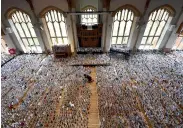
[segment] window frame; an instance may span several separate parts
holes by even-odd
[[[48,32],[51,43],[52,46],[57,45],[64,45],[69,44],[68,37],[68,33],[66,21],[66,17],[64,13],[62,12],[64,11],[61,11],[55,8],[50,8],[49,10],[45,11],[44,16],[43,15],[44,19]],[[62,36],[58,36],[56,33],[56,29],[54,23],[57,22],[59,26],[59,31],[61,35]],[[63,22],[65,26],[65,30],[66,36],[63,36],[61,24],[59,23]],[[51,23],[54,31],[54,36],[52,36],[51,31],[48,25],[49,22]],[[49,13],[51,20],[52,21],[47,21],[46,19],[46,15],[48,16]],[[55,18],[55,14],[55,13],[54,14],[53,16],[52,14],[54,13],[51,13],[51,12],[56,12],[57,19]],[[63,43],[59,43],[58,38],[61,38],[62,42]],[[57,43],[55,44],[52,39],[53,39],[55,38]],[[67,43],[64,42],[64,38],[66,38],[67,42]],[[61,19],[60,21],[59,16],[59,14]],[[48,18],[49,20],[49,17],[47,17]]]
[[[15,30],[14,31],[17,38],[21,40],[21,47],[22,45],[25,49],[26,50],[23,52],[29,51],[27,52],[33,53],[37,53],[38,51],[38,53],[42,52],[42,49],[40,43],[36,34],[36,31],[34,29],[33,22],[32,24],[31,16],[26,12],[20,9],[16,8],[12,8],[8,10],[7,15],[8,19],[10,20],[10,24],[12,25]],[[17,27],[18,24],[20,28]],[[32,28],[29,27],[32,26]],[[26,43],[24,42],[25,40],[26,42]],[[20,31],[21,28],[21,33]],[[23,25],[24,23],[24,27]],[[37,44],[36,42],[37,40]],[[38,48],[39,46],[39,50]]]
[[[123,8],[119,10],[115,13],[115,14],[113,18],[112,32],[111,41],[111,45],[118,46],[127,46],[129,43],[130,37],[132,32],[132,28],[135,18],[135,12],[134,14],[133,10],[127,8]],[[123,31],[123,35],[121,36],[119,36],[120,26],[122,21],[126,22],[125,23]],[[114,29],[114,25],[116,21],[120,22],[118,23],[117,34],[116,36],[113,35]],[[131,25],[129,30],[129,34],[126,36],[125,33],[127,29],[126,30],[127,23],[130,21],[131,23]],[[117,44],[118,40],[119,37],[122,37],[121,43],[119,44]],[[121,12],[119,18],[120,16],[119,20],[117,15],[117,20],[115,20],[116,15],[120,14],[118,13]],[[126,42],[128,43],[123,43],[125,37],[128,37],[127,41]],[[115,43],[112,42],[112,38],[113,38],[116,37],[116,39]],[[130,20],[128,20],[129,12],[131,12],[130,18],[129,18]],[[123,20],[122,18],[123,12],[122,14],[123,10],[125,11],[124,13]],[[127,11],[125,10],[129,10],[127,12],[127,17],[125,13]],[[126,20],[125,18],[126,16]]]
[[[88,26],[92,26],[98,24],[99,22],[99,18],[98,14],[82,14],[80,17],[80,24]],[[86,6],[80,10],[83,12],[88,12],[86,13],[93,12],[98,11],[96,10],[98,9],[93,6],[89,5]],[[94,19],[98,20],[96,21],[98,22],[93,22]],[[86,22],[83,22],[83,19],[86,19]],[[90,18],[92,22],[88,22],[88,21]]]
[[[162,5],[154,9],[150,12],[148,17],[148,21],[145,28],[142,38],[139,44],[138,49],[146,49],[144,50],[153,49],[158,49],[161,45],[166,32],[168,29],[169,24],[170,24],[172,19],[175,15],[176,12],[174,8],[171,6],[167,4],[163,5]],[[155,26],[153,30],[155,30],[154,33],[155,34],[150,35],[152,28],[153,27],[155,22],[158,22]],[[149,44],[147,43],[149,39],[149,37],[152,38]],[[147,35],[145,35],[147,30],[148,30],[148,26],[150,29],[149,30]],[[162,28],[160,27],[163,22],[164,22],[164,26]],[[157,35],[158,33],[156,32],[160,29],[161,30],[159,34],[159,35]],[[149,22],[150,24],[150,20],[152,22],[150,27],[148,25]],[[164,15],[166,12],[167,14],[164,17]],[[160,12],[163,10],[163,13]],[[156,40],[154,39],[157,38]],[[153,17],[153,21],[152,19]],[[157,20],[158,18],[159,20]],[[154,44],[153,42],[154,40]],[[160,16],[160,19],[159,18]]]
[[[142,45],[142,40],[140,45],[141,46],[145,47],[143,49],[147,46],[152,47],[148,49],[156,49],[158,44],[159,44],[160,39],[162,36],[163,31],[164,31],[166,26],[168,25],[168,21],[170,17],[170,13],[168,12],[169,11],[163,8],[160,8],[160,9],[153,11],[150,15],[148,19],[148,21],[142,38],[143,41],[143,38],[146,38],[145,42]],[[146,31],[148,28],[148,24],[151,22],[150,28],[147,35],[146,36]],[[157,38],[156,42],[157,43],[153,44],[153,41]],[[164,21],[164,24],[162,28],[161,27],[161,23],[163,23]],[[149,44],[149,42],[148,42],[150,38],[152,38]],[[160,28],[160,32],[159,34],[157,33]],[[154,34],[151,35],[151,34],[154,30]],[[157,24],[155,23],[158,22]]]

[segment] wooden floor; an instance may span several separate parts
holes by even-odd
[[[23,102],[24,100],[27,96],[27,95],[34,86],[33,87],[34,82],[33,82],[29,84],[27,89],[24,93],[22,97],[19,98],[17,103],[12,106],[13,109],[17,109]]]
[[[91,71],[91,74],[90,74],[94,81],[92,83],[88,83],[86,84],[90,87],[91,93],[90,102],[90,106],[88,118],[88,128],[99,128],[100,126],[99,114],[98,105],[98,96],[97,92],[96,77],[96,68],[94,67],[90,67]]]

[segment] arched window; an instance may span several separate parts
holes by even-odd
[[[140,15],[140,13],[136,8],[131,5],[127,5],[129,4],[125,5],[119,8],[112,14],[113,18],[113,22],[112,35],[111,42],[112,46],[127,46],[127,44],[128,44],[131,33],[132,25],[134,21],[134,17]]]
[[[172,49],[174,49],[183,50],[183,22],[182,22],[177,31],[178,36]]]
[[[98,24],[98,15],[96,14],[83,14],[85,15],[81,15],[81,24],[89,26],[93,25]],[[93,12],[98,10],[94,7],[89,5],[90,6],[87,6],[81,10],[84,12]]]
[[[34,29],[29,15],[20,9],[14,8],[15,9],[11,9],[8,13],[8,19],[10,19],[11,20],[13,24],[10,24],[15,28],[15,32],[18,40],[19,38],[19,44],[20,42],[22,47],[23,46],[26,50],[25,52],[37,53],[38,51],[38,53],[42,52],[42,50],[40,46],[39,42]]]
[[[174,10],[172,9],[168,6],[163,6],[161,7],[156,9],[151,12],[149,17],[148,19],[148,23],[147,23],[145,31],[140,45],[139,49],[158,49],[158,48],[160,44],[162,39],[160,39],[164,36],[163,31],[165,31],[165,26],[166,26],[169,19],[173,14],[173,11],[169,11],[171,10],[169,9]]]
[[[50,45],[63,45],[68,44],[68,37],[66,23],[65,15],[64,15],[63,11],[55,7],[48,7],[44,9],[43,10],[40,14],[42,18],[43,17],[46,23],[51,41],[52,44]]]

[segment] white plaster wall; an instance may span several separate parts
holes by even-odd
[[[106,15],[108,16],[108,20],[107,29],[106,40],[107,41],[103,43],[107,43],[105,45],[105,51],[108,52],[110,50],[111,42],[112,26],[113,28],[112,24],[113,26],[112,22],[113,24],[113,16],[112,18],[111,14]]]
[[[22,9],[26,11],[27,12],[31,12],[31,10],[27,2],[25,1],[27,0],[2,0],[1,3],[2,1],[1,5],[2,3],[1,14],[3,17],[8,8],[13,7],[21,8]]]
[[[8,48],[12,48],[17,49],[17,45],[16,47],[15,44],[13,42],[11,37],[9,33],[5,32],[5,27],[1,21],[1,29],[3,29],[5,34],[5,35],[2,36],[2,37],[8,46]]]
[[[107,35],[106,31],[107,23],[107,14],[103,14],[105,15],[102,15],[102,20],[103,24],[102,33],[101,46],[101,48],[104,50],[102,51],[106,51],[105,44],[106,33]],[[105,7],[103,10],[106,11]]]
[[[11,39],[9,35],[10,34],[7,34],[1,37],[6,41],[6,42],[8,46],[8,48],[12,49],[10,48],[16,48]]]
[[[12,7],[16,7],[21,9],[27,12],[27,13],[31,13],[31,10],[28,4],[25,0],[2,0],[1,3],[2,1],[1,14],[1,18],[3,19],[1,19],[5,26],[10,26],[8,21],[5,15],[6,11],[10,8]]]
[[[80,10],[86,6],[89,5],[91,5],[97,8],[98,11],[98,0],[80,0],[79,2],[80,6]]]
[[[113,11],[122,6],[126,4],[130,4],[134,6],[142,13],[143,12],[146,1],[147,0],[111,0],[110,7],[110,11]]]
[[[46,22],[44,18],[41,18],[39,19],[42,24],[43,30],[41,31],[41,35],[42,34],[45,45],[48,51],[52,51],[51,46],[51,41],[49,33],[48,28],[46,24]]]
[[[103,5],[102,0],[98,0],[98,11],[102,11],[103,9]]]
[[[13,32],[9,34],[13,37],[12,40],[15,38],[16,40],[16,42],[14,42],[18,49],[22,52],[26,52],[25,48],[20,37],[19,36],[17,31],[14,25],[13,24],[13,23],[10,19],[9,21],[12,31]]]
[[[73,50],[70,51],[74,52],[76,51],[73,51],[77,49],[77,47],[79,47],[78,39],[77,34],[77,26],[76,28],[77,20],[76,15],[72,15],[73,26],[74,34],[73,32],[74,36],[74,38],[73,47],[74,45]],[[75,11],[77,9],[73,8],[72,7],[72,11]],[[72,47],[71,46],[71,48],[72,48]],[[74,48],[75,48],[76,49],[74,49]]]
[[[139,31],[139,28],[137,28],[137,22],[139,19],[139,17],[136,17],[135,16],[134,21],[132,25],[131,33],[130,38],[128,43],[128,47],[129,49],[133,49],[133,48],[135,44],[136,39]]]
[[[73,39],[72,25],[70,24],[72,24],[71,20],[71,16],[69,15],[68,14],[66,20],[67,26],[68,40],[68,41],[71,46],[71,52],[74,52],[75,44],[74,43],[74,39],[73,41],[74,37]]]
[[[59,8],[64,11],[68,11],[68,5],[67,0],[32,0],[34,8],[35,8],[35,11],[37,15],[45,8],[49,6],[55,6],[55,7]]]
[[[137,49],[140,45],[142,39],[146,26],[146,24],[145,24],[143,25],[142,26],[137,29],[139,29],[138,34],[139,32],[139,37],[138,35],[137,39],[138,37],[137,42],[134,42],[137,44],[133,46]]]

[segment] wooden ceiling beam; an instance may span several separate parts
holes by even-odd
[[[34,10],[34,6],[33,5],[32,0],[26,0],[30,6],[31,10]]]
[[[106,8],[108,11],[110,7],[110,1],[112,0],[102,0],[103,4],[103,8]]]
[[[69,10],[71,10],[71,9],[76,7],[76,0],[67,0]]]
[[[72,7],[72,3],[71,0],[67,0],[69,11]]]

